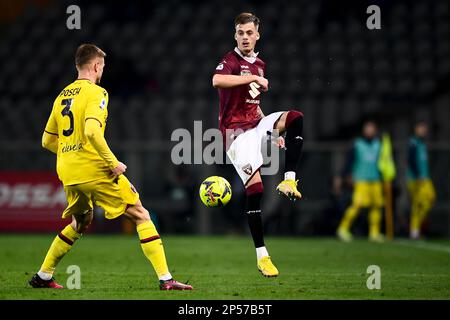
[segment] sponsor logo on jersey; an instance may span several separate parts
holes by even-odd
[[[241,68],[244,69],[249,69],[249,66],[245,65],[241,65]]]
[[[252,172],[252,168],[250,164],[247,164],[242,167],[242,171],[246,174],[250,176],[251,175],[253,171]]]
[[[216,68],[216,70],[223,70],[224,66],[223,63],[220,63]]]
[[[246,99],[245,103],[246,102],[248,104],[260,104],[260,100],[252,99]]]
[[[240,75],[243,76],[252,75],[251,71],[249,70],[241,70]]]
[[[65,145],[60,152],[65,153],[72,151],[76,151],[84,149],[83,148],[82,142],[77,144],[69,145]]]
[[[105,108],[106,104],[106,100],[104,99],[103,98],[99,107],[101,107],[99,108],[103,110]]]
[[[249,84],[250,89],[249,92],[250,95],[253,99],[260,95],[260,91],[258,90],[260,86],[255,82],[253,82]]]

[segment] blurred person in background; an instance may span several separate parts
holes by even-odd
[[[337,230],[337,235],[339,239],[345,242],[350,242],[353,238],[351,231],[351,226],[361,209],[365,208],[369,208],[369,240],[377,242],[381,242],[385,239],[381,232],[382,209],[384,204],[381,177],[378,167],[381,145],[380,139],[377,137],[378,129],[374,121],[368,120],[363,123],[362,136],[355,139],[353,146],[349,152],[347,160],[342,175],[335,180],[335,189],[340,191],[343,179],[353,185],[353,190],[352,203],[346,210]]]
[[[436,197],[434,185],[430,179],[428,153],[425,141],[428,134],[428,125],[423,121],[418,121],[414,127],[414,134],[409,141],[408,157],[407,180],[407,184],[411,202],[410,227],[410,239],[419,239],[421,235],[421,229],[422,225],[433,205]]]

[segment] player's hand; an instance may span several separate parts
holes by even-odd
[[[119,175],[124,173],[126,171],[127,167],[124,163],[120,162],[119,163],[115,168],[111,170],[113,175],[115,176],[119,176]]]
[[[277,145],[280,149],[284,149],[285,147],[285,141],[284,137],[280,136],[279,136],[277,140]]]
[[[347,177],[346,175],[345,182],[348,186],[352,187],[354,183],[353,180],[352,176],[350,175],[348,175]]]
[[[269,84],[267,79],[263,77],[259,76],[256,76],[255,81],[259,86],[260,84],[261,89],[263,92],[267,92],[268,90],[268,86]]]
[[[333,193],[336,195],[340,195],[342,190],[342,184],[343,182],[341,177],[337,176],[335,176],[333,180]]]

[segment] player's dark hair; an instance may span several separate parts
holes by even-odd
[[[87,64],[93,59],[97,57],[105,57],[106,53],[96,46],[92,44],[82,44],[77,48],[75,56],[75,63],[77,68],[81,68],[85,65]]]
[[[244,12],[242,13],[241,13],[235,18],[234,22],[234,26],[236,26],[240,24],[253,23],[254,23],[255,27],[258,27],[260,23],[260,19],[252,13]]]

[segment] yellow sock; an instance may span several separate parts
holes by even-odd
[[[432,207],[433,203],[431,199],[424,199],[420,208],[419,214],[418,214],[420,218],[420,226],[421,226],[428,215]]]
[[[340,230],[344,230],[349,231],[350,228],[353,222],[353,221],[356,217],[358,215],[359,209],[357,206],[353,205],[350,205],[345,212],[344,216],[341,221],[339,227]]]
[[[168,280],[172,278],[169,272],[164,251],[163,245],[159,235],[152,221],[147,221],[147,222],[140,224],[136,227],[140,240],[142,249],[144,254],[151,263],[157,275],[160,280]]]
[[[380,228],[382,217],[381,211],[380,208],[372,208],[369,213],[369,235],[373,237],[376,236],[380,235]]]
[[[74,230],[71,225],[67,225],[55,238],[52,243],[49,249],[41,267],[39,271],[50,274],[53,274],[58,263],[71,248],[74,242],[82,236]]]
[[[410,232],[420,232],[421,218],[420,206],[416,203],[414,203],[411,210],[410,228]]]

